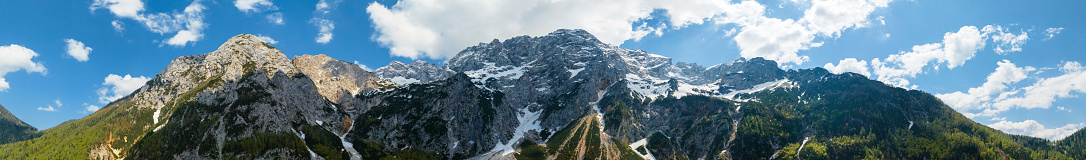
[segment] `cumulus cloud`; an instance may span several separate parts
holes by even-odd
[[[202,31],[208,26],[203,21],[203,12],[206,8],[198,0],[191,3],[182,12],[160,13],[143,13],[144,8],[143,3],[138,0],[95,0],[90,7],[91,11],[103,8],[107,9],[118,18],[131,19],[139,22],[152,32],[162,34],[174,34],[174,36],[163,41],[166,44],[176,46],[183,46],[190,42],[198,41],[202,39],[203,35]],[[123,27],[116,27],[124,24],[115,20],[114,27],[123,30]]]
[[[801,20],[767,18],[765,6],[753,1],[733,3],[729,1],[687,1],[679,2],[644,0],[556,1],[521,1],[495,2],[483,5],[467,0],[426,1],[418,0],[403,0],[390,7],[377,3],[372,3],[366,8],[376,29],[375,41],[390,49],[392,55],[401,57],[438,59],[451,57],[465,47],[490,40],[496,37],[510,37],[524,35],[541,35],[563,28],[575,28],[584,29],[595,35],[601,42],[617,45],[629,40],[637,40],[648,35],[661,35],[663,29],[680,29],[687,26],[706,23],[733,24],[741,29],[727,29],[729,34],[736,34],[735,39],[744,57],[764,57],[784,63],[801,63],[807,60],[806,56],[795,55],[796,51],[820,46],[822,42],[813,42],[818,35],[829,36],[838,35],[843,29],[864,27],[872,10],[886,6],[887,1],[866,1],[854,2],[832,1],[816,1]],[[651,13],[656,10],[663,10],[662,15],[668,19],[660,24],[648,24],[643,20],[655,18]]]
[[[333,35],[333,31],[335,27],[335,22],[325,17],[332,12],[338,5],[338,3],[343,2],[340,0],[321,0],[316,4],[313,18],[311,18],[309,22],[318,28],[318,34],[314,41],[324,44],[329,43],[332,39]]]
[[[105,87],[100,88],[97,92],[99,96],[100,103],[105,104],[124,97],[143,86],[146,82],[152,78],[145,77],[141,76],[137,77],[132,77],[129,75],[121,76],[113,74],[109,74],[108,76],[104,78],[104,82],[101,84]]]
[[[868,70],[867,61],[861,60],[857,61],[857,59],[853,58],[848,58],[839,61],[838,65],[834,66],[831,62],[824,65],[824,68],[836,74],[839,74],[847,72],[851,72],[860,74],[866,76],[870,76],[870,72]]]
[[[1047,128],[1043,125],[1033,120],[1027,120],[1020,122],[1002,121],[988,125],[988,126],[1002,131],[1011,134],[1023,135],[1042,138],[1050,140],[1060,140],[1069,136],[1079,129],[1086,125],[1085,123],[1074,124],[1070,124],[1057,128]]]
[[[32,50],[15,44],[5,46],[0,46],[0,92],[6,91],[11,88],[9,84],[3,77],[8,73],[24,70],[28,73],[38,72],[45,76],[46,70],[42,63],[32,61],[31,59],[39,55]]]
[[[943,42],[937,43],[932,43],[913,46],[911,52],[903,52],[891,55],[884,59],[873,59],[871,63],[874,73],[878,76],[877,80],[899,87],[909,86],[909,82],[906,78],[914,77],[918,74],[924,73],[924,69],[931,63],[936,63],[934,69],[939,69],[938,65],[945,64],[947,68],[952,69],[962,65],[967,61],[973,58],[976,52],[984,48],[987,35],[983,34],[974,26],[963,26],[956,32],[948,32],[944,34]]]
[[[994,99],[997,94],[1004,93],[1007,89],[1009,85],[1028,78],[1027,73],[1033,70],[1032,67],[1018,67],[1007,59],[997,63],[998,67],[986,78],[986,82],[979,87],[971,88],[966,92],[956,92],[945,94],[941,94],[935,95],[955,109],[964,113],[967,111],[977,109],[984,109],[990,107],[990,102]],[[967,114],[967,116],[972,116],[972,114]]]
[[[1035,108],[1041,108],[1048,109],[1057,98],[1067,98],[1076,97],[1076,94],[1086,93],[1086,72],[1079,62],[1069,61],[1059,66],[1063,74],[1058,76],[1046,78],[1041,78],[1031,85],[1012,92],[1005,93],[1008,97],[991,105],[998,111],[1003,111],[1013,107],[1030,109]],[[989,112],[987,109],[985,112]]]
[[[89,55],[92,50],[92,48],[90,47],[86,47],[82,42],[72,39],[66,39],[64,40],[67,44],[67,53],[70,57],[71,56],[77,60],[77,61],[84,62],[89,60]]]
[[[1064,28],[1060,27],[1056,28],[1049,28],[1045,30],[1045,32],[1046,38],[1043,40],[1047,40],[1052,38],[1056,35],[1060,33]]]
[[[993,42],[997,44],[995,49],[994,49],[997,54],[1005,54],[1011,52],[1019,52],[1022,50],[1021,45],[1025,43],[1029,39],[1027,31],[1022,31],[1016,35],[1007,29],[997,25],[996,26],[988,25],[982,29],[985,34],[989,34]]]
[[[957,92],[935,95],[969,118],[981,116],[993,116],[1014,108],[1031,109],[1049,109],[1058,98],[1071,98],[1086,92],[1086,72],[1079,62],[1069,61],[1058,66],[1064,74],[1053,77],[1043,78],[1038,77],[1036,82],[1029,86],[1016,89],[1008,89],[1007,85],[1012,85],[1019,81],[1030,77],[1030,72],[1037,70],[1032,67],[1016,67],[1008,61],[1000,62],[1000,67],[988,77],[987,81],[982,86],[969,89],[968,93]]]
[[[265,42],[269,44],[276,44],[279,42],[270,37],[262,35],[256,35],[256,37]]]
[[[57,110],[52,106],[54,105],[47,105],[47,107],[38,107],[37,110],[41,111],[45,111],[54,112]],[[63,105],[59,99],[57,100],[55,100],[56,108],[59,108]]]

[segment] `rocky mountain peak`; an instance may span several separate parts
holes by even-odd
[[[380,79],[373,73],[367,71],[352,63],[334,59],[322,54],[320,55],[304,55],[294,57],[292,63],[298,70],[312,79],[319,90],[321,95],[333,102],[342,104],[345,101],[353,100],[352,96],[362,92],[372,90],[384,90],[395,85],[386,80]],[[393,63],[403,64],[398,62]]]
[[[393,61],[387,66],[378,68],[374,72],[377,76],[384,79],[388,79],[398,84],[423,83],[427,83],[447,78],[456,73],[443,66],[439,66],[425,61],[417,60],[409,64],[407,64],[397,61]]]

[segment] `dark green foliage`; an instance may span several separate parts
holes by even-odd
[[[731,148],[733,159],[768,158],[779,151],[778,158],[787,159],[797,158],[810,159],[1065,159],[1066,155],[1048,151],[1034,142],[1016,141],[1006,134],[974,122],[957,113],[930,94],[896,88],[853,74],[826,74],[822,76],[789,77],[803,88],[783,88],[744,95],[741,97],[759,97],[758,101],[743,104],[744,117],[738,129],[739,139]],[[800,153],[795,153],[806,136],[811,138]],[[792,75],[800,75],[818,71],[807,71],[790,71]],[[803,79],[810,77],[822,78],[826,79]]]
[[[612,143],[617,145],[620,150],[620,155],[619,159],[625,159],[629,160],[636,159],[643,159],[633,151],[633,149],[629,147],[629,144],[625,143],[622,142],[615,139],[611,139]],[[638,147],[644,149],[643,145],[642,147]]]
[[[38,132],[37,128],[33,127],[14,116],[13,114],[1,105],[0,106],[0,144],[5,144],[20,141],[31,139],[39,137],[44,133]]]
[[[519,146],[520,152],[514,154],[514,157],[519,160],[545,160],[547,155],[546,151],[546,147],[534,143],[530,141],[523,141]]]
[[[276,48],[272,46],[265,42],[262,42],[262,45],[268,48],[275,49],[276,49]]]
[[[253,132],[251,137],[238,139],[239,140],[228,140],[223,144],[222,152],[226,155],[235,155],[233,156],[222,157],[225,159],[253,159],[261,156],[273,149],[288,149],[292,154],[288,157],[308,157],[308,152],[306,149],[306,142],[301,141],[294,133],[284,132],[277,133],[259,132]],[[161,158],[151,158],[154,159],[163,159]],[[324,157],[328,155],[320,155]],[[167,156],[165,159],[169,159]]]
[[[106,142],[116,148],[122,148],[130,146],[135,139],[145,134],[141,129],[152,124],[150,118],[154,110],[140,110],[118,111],[119,108],[130,108],[134,104],[126,98],[122,98],[91,114],[81,119],[74,120],[43,131],[45,133],[41,137],[29,140],[0,145],[0,159],[86,159],[90,150],[97,147]],[[114,141],[106,141],[111,139]]]
[[[361,156],[361,159],[365,159],[367,160],[371,159],[390,160],[411,160],[434,159],[448,159],[443,155],[424,151],[414,148],[405,149],[392,151],[388,151],[379,144],[374,142],[368,141],[359,141],[358,143],[354,143],[354,146]]]
[[[305,134],[305,145],[319,156],[323,157],[323,158],[332,160],[345,159],[349,159],[349,153],[344,150],[343,145],[338,136],[318,126],[302,125],[302,129],[300,131]]]
[[[1056,144],[1059,148],[1058,150],[1063,151],[1061,152],[1075,159],[1086,159],[1086,128],[1084,128],[1063,139],[1056,142]]]

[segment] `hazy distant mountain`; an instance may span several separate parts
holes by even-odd
[[[583,30],[559,30],[542,37],[521,36],[468,47],[441,66],[419,61],[408,64],[396,62],[369,73],[356,65],[321,55],[287,58],[283,53],[252,35],[236,35],[213,52],[176,58],[142,88],[86,117],[56,126],[39,138],[0,146],[0,159],[123,159],[250,159],[273,158],[298,159],[469,159],[856,159],[1058,159],[1083,157],[1083,130],[1057,143],[1025,136],[1008,135],[969,120],[926,92],[893,87],[855,73],[833,74],[821,68],[782,71],[776,62],[761,58],[743,59],[707,67],[692,63],[674,62],[667,57],[605,44]]]

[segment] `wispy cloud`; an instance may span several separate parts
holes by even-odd
[[[1052,38],[1060,33],[1064,28],[1060,27],[1056,28],[1049,28],[1045,30],[1046,39],[1045,37],[1044,40],[1052,39]]]
[[[154,33],[165,34],[174,33],[174,36],[162,41],[166,44],[174,46],[184,46],[190,42],[200,41],[203,37],[202,31],[208,26],[203,22],[203,11],[207,8],[201,4],[199,0],[194,1],[184,8],[183,12],[161,13],[143,13],[144,9],[143,1],[135,0],[95,0],[90,7],[91,12],[100,9],[107,9],[118,18],[129,19],[138,21]],[[116,31],[124,31],[123,22],[115,20],[111,22]]]
[[[47,107],[38,107],[37,110],[42,111],[44,111],[55,112],[56,110],[53,105],[47,105]],[[59,99],[54,101],[56,106],[56,108],[60,108],[63,105]]]
[[[336,9],[341,0],[321,0],[316,4],[313,18],[311,18],[309,22],[318,28],[318,34],[314,40],[318,43],[325,44],[331,41],[333,37],[333,31],[335,27],[335,22],[327,17],[332,11]]]

